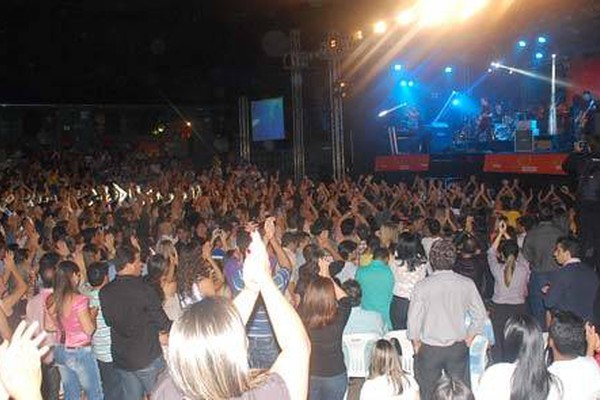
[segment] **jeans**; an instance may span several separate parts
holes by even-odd
[[[113,362],[108,363],[97,360],[97,361],[102,381],[102,386],[105,400],[119,400],[123,399],[121,377],[117,370]]]
[[[64,400],[80,400],[81,389],[85,392],[88,400],[103,400],[103,395],[99,370],[94,356],[91,347],[69,348],[61,345],[55,346],[55,362],[58,367],[63,384],[65,395]]]
[[[431,346],[424,343],[421,346],[415,358],[415,377],[419,385],[421,400],[429,400],[431,396],[431,392],[435,384],[442,375],[444,371],[448,376],[462,380],[470,388],[469,349],[464,342],[457,342],[452,345],[447,347],[435,346]]]
[[[310,376],[309,387],[309,400],[343,400],[348,386],[348,380],[347,373],[345,372],[342,374],[330,377],[326,377]]]
[[[249,360],[250,368],[255,369],[270,369],[279,355],[280,351],[276,340],[272,335],[267,337],[248,337],[249,343]]]
[[[132,371],[125,370],[117,368],[117,371],[120,376],[122,388],[123,400],[141,400],[145,394],[150,394],[155,385],[158,376],[166,366],[165,362],[162,356],[161,356],[151,362],[149,366],[143,369]]]
[[[60,385],[61,381],[59,369],[54,363],[50,364],[46,364],[42,363],[41,366],[42,376],[42,380],[41,391],[43,399],[48,400],[59,400]]]
[[[547,331],[545,317],[545,311],[546,311],[543,300],[543,296],[541,292],[542,287],[551,279],[552,272],[532,272],[530,278],[528,291],[529,291],[528,301],[531,314],[540,325],[543,331]]]
[[[408,310],[410,302],[407,298],[400,297],[393,295],[392,302],[390,308],[390,317],[392,322],[392,326],[393,330],[407,330],[407,324]]]

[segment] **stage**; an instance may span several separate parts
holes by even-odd
[[[435,176],[462,176],[474,174],[487,173],[520,174],[565,175],[561,166],[568,154],[564,153],[450,153],[446,154],[408,154],[377,156],[375,160],[375,172],[402,172],[425,173]]]

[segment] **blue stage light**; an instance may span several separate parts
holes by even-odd
[[[393,70],[399,72],[397,71],[401,71],[403,67],[402,66],[401,64],[396,64],[393,66]]]
[[[408,85],[409,87],[413,87],[415,85],[414,81],[410,80],[408,83]]]
[[[544,36],[539,36],[537,40],[539,44],[543,44],[547,43],[547,38]]]
[[[535,55],[535,58],[539,60],[543,58],[544,57],[543,53],[539,52],[538,51]]]
[[[525,48],[527,46],[527,42],[525,40],[521,40],[518,42],[518,46],[521,48]]]
[[[452,103],[452,106],[456,107],[460,105],[460,100],[456,98],[454,100],[453,98],[451,105]]]
[[[406,87],[408,83],[407,82],[406,80],[402,80],[400,83],[400,86],[405,87]]]
[[[453,72],[453,68],[450,66],[446,66],[444,70],[445,73],[449,74]]]

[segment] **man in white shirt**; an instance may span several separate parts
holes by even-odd
[[[561,380],[562,388],[562,399],[594,400],[600,398],[600,368],[593,358],[584,356],[586,351],[586,342],[584,321],[571,312],[558,312],[555,317],[549,329],[549,344],[554,354],[554,361],[549,368],[550,372]]]

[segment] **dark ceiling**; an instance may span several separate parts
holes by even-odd
[[[315,46],[328,29],[348,30],[372,22],[378,17],[387,15],[406,1],[370,0],[109,0],[102,1],[76,0],[2,0],[0,8],[0,102],[113,102],[156,103],[166,96],[178,102],[208,102],[254,87],[266,87],[286,77],[279,54],[285,51],[285,37],[272,31],[286,32],[295,27],[303,29],[307,46]],[[499,41],[507,37],[512,41],[515,31],[534,28],[551,30],[569,48],[592,48],[598,45],[599,0],[514,0],[518,5],[489,31],[489,37]]]

